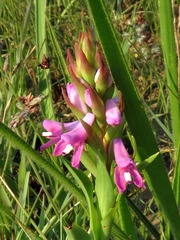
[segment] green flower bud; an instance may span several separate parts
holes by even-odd
[[[82,78],[92,86],[94,86],[94,77],[96,72],[96,68],[90,63],[86,57],[85,53],[82,50],[79,46],[79,44],[75,43],[75,49],[76,61],[78,73],[78,75]]]
[[[97,92],[100,97],[103,97],[106,91],[112,84],[112,79],[107,69],[103,66],[102,66],[97,70],[94,80],[95,84],[95,88]]]
[[[89,63],[93,66],[95,65],[95,60],[94,62],[95,58],[96,48],[92,35],[92,34],[90,30],[89,30],[85,33],[81,32],[79,36],[79,40],[81,47],[81,48],[87,59]]]

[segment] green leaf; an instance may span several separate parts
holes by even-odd
[[[175,34],[177,35],[176,37],[178,38],[178,31],[176,34],[174,27],[174,21],[176,17],[174,13],[173,17],[173,10],[174,5],[171,0],[164,1],[160,0],[159,3],[159,8],[160,26],[161,34],[162,48],[164,57],[166,74],[167,82],[169,90],[169,96],[170,104],[169,108],[171,113],[171,120],[173,135],[174,147],[175,151],[174,154],[175,166],[173,184],[173,188],[176,200],[179,208],[180,200],[180,176],[179,172],[180,162],[180,123],[179,125],[180,117],[180,106],[179,93],[180,89],[179,82],[178,69],[179,67],[177,63],[179,61],[177,54],[177,46],[179,49],[178,42],[177,38],[175,41]],[[179,5],[180,1],[177,1]]]
[[[82,228],[76,224],[72,224],[74,225],[70,228],[66,228],[66,227],[64,228],[68,237],[68,239],[73,240],[79,240],[81,239],[84,240],[82,239],[87,240],[92,240],[92,239],[88,233]]]
[[[62,73],[63,71],[63,75],[65,78],[65,82],[68,83],[69,81],[69,74],[67,70],[67,67],[65,59],[63,55],[62,49],[61,48],[59,44],[60,44],[57,40],[56,35],[55,37],[55,33],[48,19],[46,19],[48,29],[48,33],[49,33],[52,45],[53,49],[54,47],[54,53],[55,51],[58,61],[58,62],[61,67]]]
[[[174,174],[173,183],[173,187],[175,195],[176,201],[179,207],[180,205],[180,142],[179,145],[177,153],[176,165],[175,167]]]
[[[117,86],[121,91],[123,95],[125,104],[125,108],[124,112],[132,134],[136,140],[138,152],[140,156],[141,161],[148,158],[159,151],[156,142],[155,138],[139,96],[136,89],[124,56],[119,42],[117,38],[111,22],[104,5],[103,0],[95,0],[97,1],[86,0],[87,5],[91,15],[103,49],[106,59],[115,82]],[[169,224],[176,239],[180,239],[180,234],[179,227],[180,217],[168,176],[160,154],[149,166],[144,172],[145,178],[161,212],[165,218],[167,226]]]
[[[159,152],[154,154],[153,155],[146,159],[141,163],[137,165],[138,170],[141,172],[146,169],[147,169],[147,168],[156,158],[159,154]]]
[[[27,237],[31,240],[42,240],[42,239],[41,237],[40,237],[29,228],[18,220],[17,218],[16,220],[21,228],[22,228]],[[43,239],[45,239],[47,238],[44,237]]]
[[[85,166],[87,170],[95,176],[96,176],[96,169],[97,171],[96,163],[92,157],[94,154],[94,150],[93,152],[91,148],[88,148],[88,152],[84,151],[83,152],[81,157],[81,161],[84,166]]]
[[[164,57],[166,74],[169,91],[170,103],[171,118],[173,133],[174,143],[176,148],[178,147],[180,138],[180,126],[179,122],[180,118],[180,108],[178,79],[178,75],[177,70],[178,70],[176,49],[175,38],[174,21],[173,16],[172,1],[170,0],[159,0],[159,14],[160,24],[161,36],[162,48]]]
[[[36,0],[35,3],[35,22],[36,44],[37,58],[40,64],[41,61],[42,63],[43,56],[47,57],[47,51],[46,42],[47,44],[46,35],[45,17],[46,5],[46,0]],[[39,85],[39,89],[42,94],[46,97],[41,104],[42,106],[43,112],[46,117],[50,119],[54,119],[54,113],[52,101],[51,90],[51,80],[50,73],[49,69],[42,69],[39,67],[37,67],[37,76]]]
[[[0,216],[3,216],[4,224],[6,226],[12,226],[14,222],[18,223],[18,225],[22,228],[24,232],[27,236],[30,239],[35,240],[39,240],[46,239],[45,237],[41,238],[36,234],[29,228],[23,224],[17,219],[19,218],[16,218],[12,212],[1,203],[3,202],[0,202]]]
[[[144,224],[147,228],[153,235],[155,238],[156,239],[160,239],[160,235],[158,231],[156,229],[143,214],[135,205],[127,195],[126,198],[126,199],[129,205],[133,210],[135,213]]]
[[[10,210],[7,209],[9,208],[6,208],[0,198],[0,230],[4,228],[4,229],[6,228],[9,232],[11,228],[11,225],[12,227],[14,221],[14,217]]]
[[[99,231],[100,225],[96,223],[98,222],[96,221],[100,221],[100,217],[99,217],[94,205],[93,194],[93,187],[91,182],[87,176],[86,177],[85,173],[80,170],[75,170],[77,169],[72,168],[68,162],[64,160],[63,162],[64,164],[75,179],[77,183],[78,183],[84,194],[86,198],[87,204],[89,209],[90,217],[89,215],[90,221],[90,227],[93,233],[94,237],[94,239],[99,239],[100,229]]]
[[[115,202],[115,198],[114,191],[111,179],[103,162],[99,160],[97,163],[97,174],[95,188],[96,193],[98,202],[98,205],[101,215],[102,220],[107,214],[112,207],[114,207]]]
[[[109,175],[104,163],[100,160],[98,160],[97,165],[96,183],[95,186],[96,195],[97,197],[98,207],[101,217],[102,221],[101,222],[102,228],[101,239],[109,239],[109,237],[111,230],[114,214],[114,209],[115,200],[114,191],[110,176]]]
[[[110,239],[113,222],[114,216],[116,210],[115,208],[111,208],[103,219],[102,219],[101,223],[102,229],[100,239],[107,240],[105,239],[109,240]]]
[[[118,227],[120,226],[118,226],[114,223],[112,227],[112,233],[113,239],[118,240],[132,240]]]
[[[119,215],[120,219],[119,218],[121,228],[125,233],[128,236],[133,240],[137,240],[139,238],[137,238],[134,226],[132,219],[132,216],[127,204],[124,194],[123,193],[120,197],[118,204],[119,211]]]

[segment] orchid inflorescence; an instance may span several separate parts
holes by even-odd
[[[136,167],[136,165],[128,153],[122,141],[118,136],[118,127],[120,126],[123,109],[123,101],[121,93],[116,88],[113,82],[112,77],[106,66],[99,44],[94,42],[90,29],[86,33],[80,32],[78,40],[74,45],[75,51],[75,61],[69,49],[67,53],[67,64],[71,79],[72,82],[67,84],[66,90],[62,90],[63,96],[66,102],[78,120],[70,123],[62,123],[51,120],[43,120],[43,127],[48,131],[41,134],[51,140],[40,147],[42,151],[55,143],[54,156],[58,156],[67,154],[72,150],[74,150],[71,163],[74,168],[78,169],[80,165],[80,161],[82,156],[83,151],[88,151],[86,147],[87,144],[91,144],[93,137],[98,138],[98,142],[100,146],[96,146],[103,151],[103,160],[107,167],[111,165],[112,151],[114,152],[115,161],[117,165],[114,172],[114,179],[120,193],[125,192],[127,183],[131,183],[133,181],[136,186],[140,188],[145,187],[144,182]],[[88,131],[90,127],[92,131]]]

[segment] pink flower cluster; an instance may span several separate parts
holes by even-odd
[[[115,182],[120,193],[126,190],[127,183],[133,182],[136,186],[141,188],[145,186],[142,178],[138,171],[134,162],[127,152],[121,139],[111,136],[111,140],[107,138],[107,133],[121,124],[122,106],[122,101],[116,88],[113,84],[112,78],[105,64],[99,45],[95,45],[90,30],[86,33],[80,33],[78,41],[75,45],[75,52],[76,62],[73,58],[69,50],[67,56],[67,64],[72,82],[67,84],[66,91],[63,88],[62,92],[65,100],[68,106],[79,120],[68,123],[62,123],[50,120],[44,120],[43,125],[47,132],[43,132],[43,136],[47,137],[49,141],[40,147],[42,151],[55,143],[54,156],[58,156],[66,154],[73,150],[74,150],[72,158],[72,166],[78,169],[80,164],[81,157],[87,143],[88,135],[86,128],[83,123],[88,124],[91,129],[95,132],[97,137],[101,140],[107,155],[109,151],[110,141],[113,141],[113,148],[115,160],[117,165],[114,172],[114,176]]]
[[[74,149],[74,153],[72,159],[72,166],[78,169],[79,167],[81,155],[85,145],[85,141],[87,137],[87,134],[80,121],[70,122],[72,123],[66,123],[62,124],[62,123],[50,120],[44,120],[43,123],[43,127],[48,131],[41,134],[45,136],[50,139],[50,141],[41,146],[41,151],[47,148],[53,144],[57,144],[56,145],[54,149],[54,156],[59,156],[63,154],[67,154],[73,149]],[[87,113],[83,119],[83,121],[84,121],[90,125],[92,125],[94,120],[94,115],[91,113]]]

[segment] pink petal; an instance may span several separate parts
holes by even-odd
[[[76,168],[77,169],[79,168],[81,156],[84,149],[85,143],[84,145],[84,141],[83,143],[79,144],[79,146],[75,147],[74,152],[72,159],[72,167]]]
[[[79,120],[78,122],[73,130],[70,131],[63,134],[62,133],[61,139],[57,144],[55,147],[54,151],[54,155],[57,156],[62,155],[64,151],[67,146],[67,145],[71,145],[72,147],[76,147],[80,144],[86,140],[87,136],[87,134],[84,128],[80,122]],[[93,114],[89,113],[87,113],[83,119],[84,121],[90,125],[92,125],[93,122],[95,117],[94,116]]]
[[[51,120],[44,120],[43,123],[43,127],[49,132],[53,132],[51,133],[55,132],[59,132],[59,134],[61,133],[62,129],[62,124],[59,122]]]
[[[94,114],[90,113],[89,114],[88,112],[82,120],[91,126],[92,126],[93,123],[95,118]]]
[[[86,105],[81,99],[75,86],[73,83],[68,83],[67,86],[67,91],[68,97],[71,103],[79,110],[84,113],[87,113],[87,109]]]
[[[136,168],[137,167],[133,167],[130,171],[130,173],[133,179],[134,184],[138,187],[141,188],[145,188],[144,182],[140,174]]]
[[[73,146],[78,146],[80,142],[86,141],[84,140],[87,138],[87,134],[84,128],[80,125],[73,130],[69,132],[63,134],[61,138],[62,141],[67,145],[69,144]]]
[[[44,120],[43,122],[43,126],[47,131],[52,133],[52,136],[51,137],[60,135],[59,136],[59,138],[62,133],[62,129],[65,128],[67,132],[68,131],[69,131],[75,127],[76,127],[76,126],[79,122],[80,121],[76,121],[68,123],[61,123],[56,121],[50,120]]]
[[[53,139],[49,141],[41,146],[40,147],[40,151],[42,151],[49,147],[50,146],[58,142],[59,140],[59,138],[53,138]]]
[[[68,144],[68,143],[61,139],[57,144],[54,149],[54,153],[53,151],[54,156],[61,156],[59,155],[63,154],[64,149],[65,149]]]
[[[121,122],[121,113],[117,105],[117,100],[115,99],[110,99],[106,101],[106,121],[109,125],[114,126],[119,125]]]
[[[128,167],[129,164],[132,164],[133,161],[131,159],[121,139],[114,139],[113,143],[114,151],[115,160],[118,166],[122,168],[124,168]]]
[[[120,193],[124,192],[126,189],[126,182],[124,176],[124,171],[121,171],[121,168],[117,166],[115,169],[114,174],[114,179],[117,187]]]
[[[86,89],[85,93],[85,97],[86,103],[91,109],[92,106],[92,100],[90,94],[90,89]]]
[[[85,141],[86,137],[87,139],[87,135],[86,131],[80,122],[78,122],[78,123],[74,129],[66,133],[62,134],[61,140],[62,138],[64,142],[67,142],[67,144],[71,144],[72,146],[76,146],[81,142]],[[83,119],[82,120],[91,126],[93,124],[95,117],[92,113],[87,113]]]
[[[76,127],[77,125],[78,127],[79,121],[78,120],[73,122],[67,123],[62,123],[62,125],[65,129],[66,131],[70,131]]]

